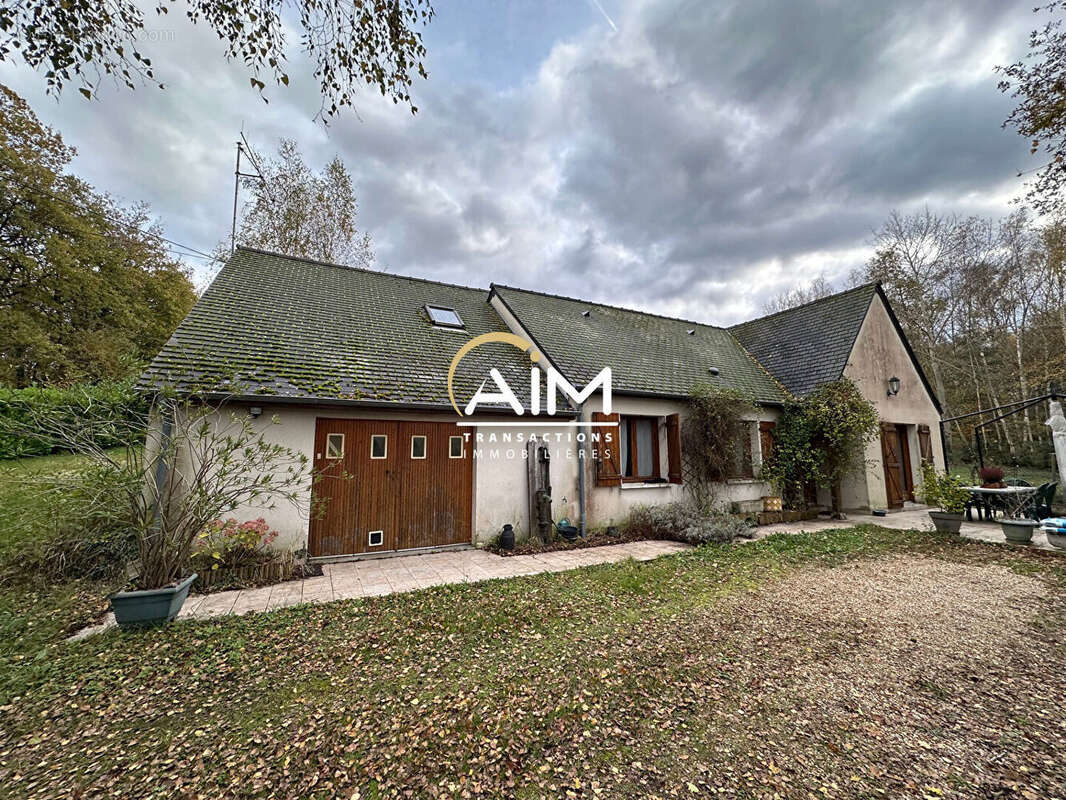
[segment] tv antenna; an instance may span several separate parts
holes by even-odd
[[[242,178],[258,180],[266,185],[266,180],[260,168],[253,149],[248,142],[242,129],[240,136],[240,140],[236,142],[236,160],[234,184],[234,194],[231,233],[231,257],[235,251],[236,227],[238,208],[238,199],[240,182]],[[246,155],[249,162],[255,170],[255,174],[242,172],[241,167],[242,155]]]

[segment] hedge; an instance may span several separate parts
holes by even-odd
[[[58,443],[36,427],[34,421],[42,418],[65,429],[88,432],[97,444],[104,447],[115,447],[127,444],[128,432],[135,429],[135,422],[147,412],[146,398],[133,390],[131,381],[79,385],[68,388],[33,387],[22,389],[0,388],[0,459],[49,454],[63,449]]]

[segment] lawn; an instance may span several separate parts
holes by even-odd
[[[1066,620],[1061,601],[1066,562],[1059,556],[962,541],[934,534],[865,528],[709,547],[644,563],[627,563],[237,617],[178,624],[145,633],[112,632],[74,643],[39,642],[6,667],[0,704],[0,797],[520,797],[1052,797],[1066,785]]]
[[[36,475],[59,472],[84,464],[84,457],[70,454],[57,454],[16,460],[0,460],[0,602],[0,698],[4,695],[10,682],[39,669],[65,634],[88,623],[107,608],[106,596],[114,586],[84,579],[54,583],[20,572],[23,549],[43,533],[22,525],[21,514],[36,499],[27,479]],[[113,453],[119,456],[124,451],[117,449]]]

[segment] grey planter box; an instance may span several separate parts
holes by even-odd
[[[1008,519],[1001,519],[1000,524],[1007,541],[1012,543],[1027,544],[1031,542],[1034,529],[1037,527],[1038,523],[1032,520]]]
[[[960,534],[961,526],[964,518],[962,514],[955,514],[938,511],[930,511],[929,515],[937,531],[943,533]]]
[[[158,589],[114,593],[111,597],[111,607],[119,626],[123,628],[136,628],[166,623],[172,620],[176,617],[189,593],[189,589],[198,576],[195,572],[175,586]]]

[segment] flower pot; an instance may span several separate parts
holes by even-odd
[[[763,511],[766,512],[782,511],[782,498],[777,496],[764,496],[761,498],[763,505]]]
[[[929,515],[937,531],[943,533],[951,533],[956,534],[960,533],[963,516],[961,513],[957,514],[939,511],[930,511]]]
[[[1054,533],[1047,530],[1046,535],[1048,543],[1057,548],[1062,549],[1066,549],[1066,535]]]
[[[160,624],[171,621],[176,617],[188,595],[191,586],[198,576],[195,572],[176,585],[158,589],[118,592],[111,596],[111,607],[118,625],[123,628],[136,628]]]
[[[1033,533],[1038,524],[1036,521],[1024,519],[1001,519],[1000,524],[1007,541],[1014,543],[1027,544],[1031,542]]]

